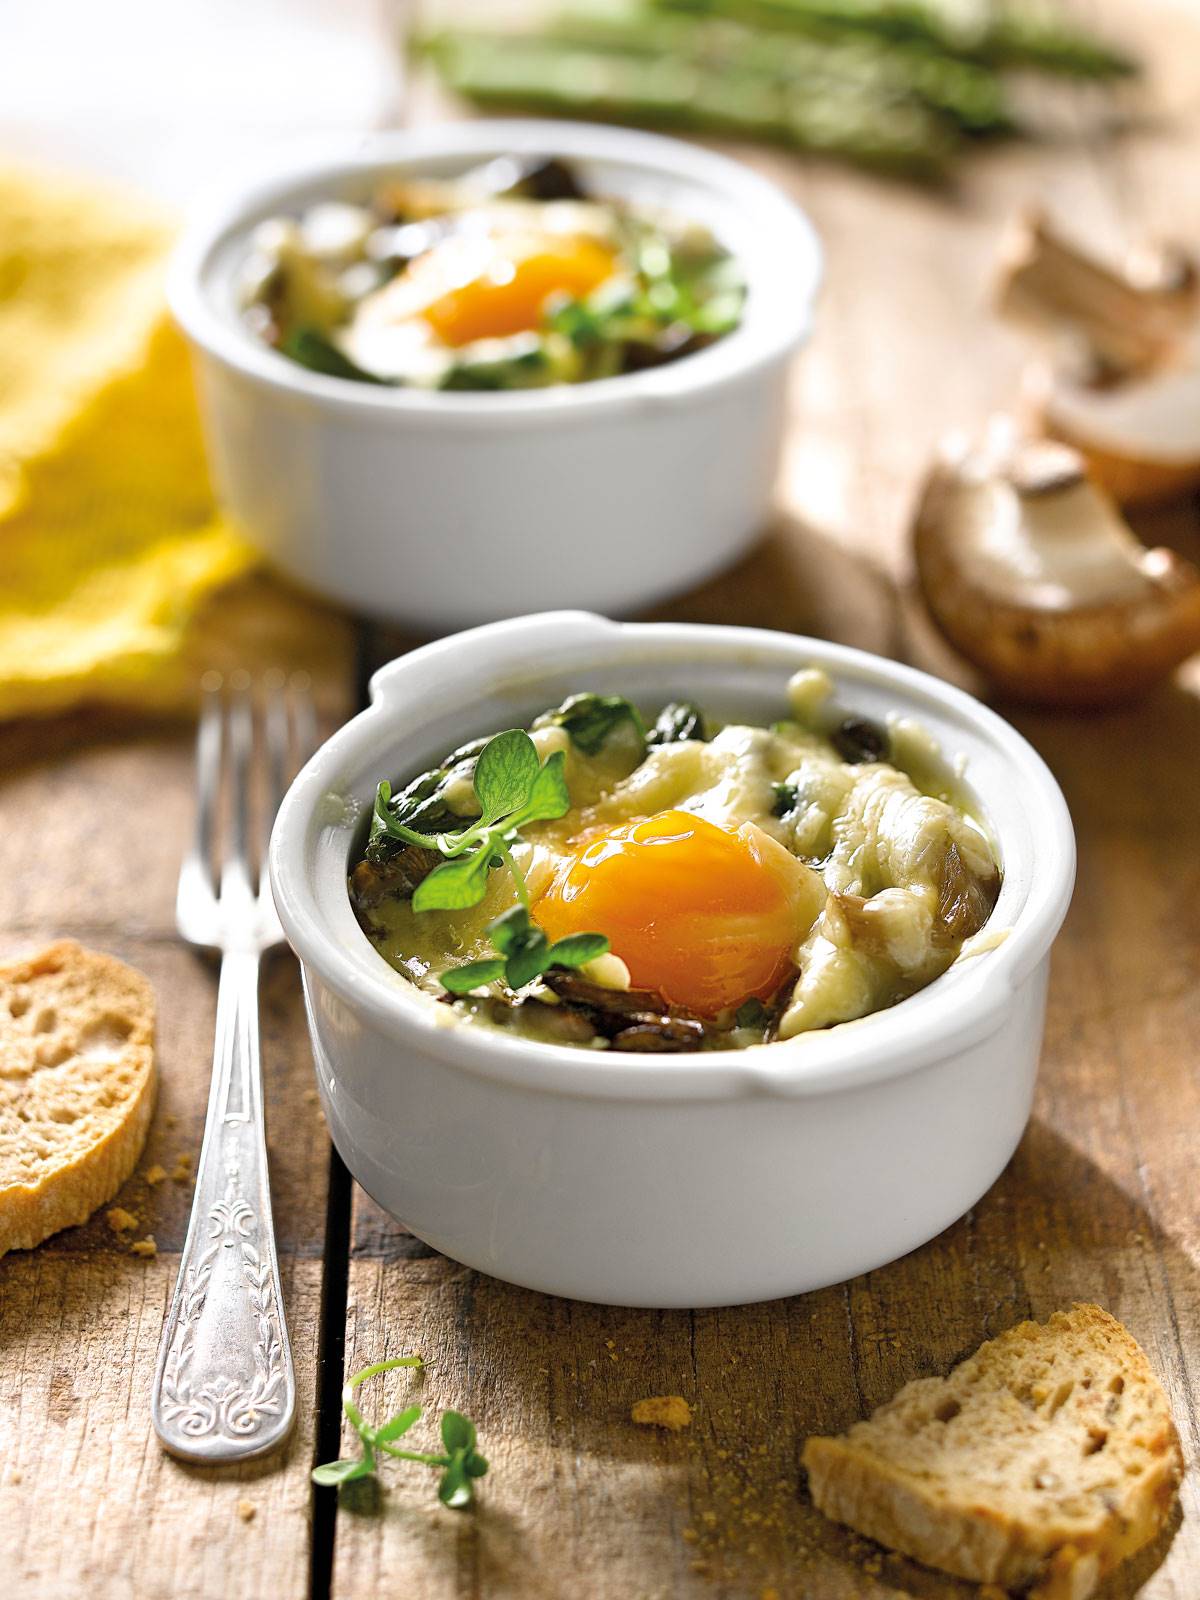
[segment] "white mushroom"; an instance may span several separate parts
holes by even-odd
[[[1091,475],[1124,504],[1173,499],[1200,484],[1200,293],[1193,263],[1176,251],[1144,255],[1119,272],[1088,255],[1053,232],[1041,217],[1024,218],[1007,241],[998,297],[1001,312],[1036,333],[1047,344],[1047,361],[1030,376],[1029,395],[1043,431],[1077,448],[1086,458]]]
[[[1007,692],[1047,705],[1100,705],[1130,698],[1160,679],[1200,647],[1200,570],[1174,552],[1142,546],[1105,492],[1086,477],[1081,457],[1068,447],[1043,441],[1014,441],[1011,426],[994,426],[983,446],[972,448],[958,440],[948,445],[926,481],[914,523],[915,558],[921,590],[935,620],[950,642]]]

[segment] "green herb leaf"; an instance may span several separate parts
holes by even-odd
[[[549,959],[549,942],[540,929],[531,929],[510,951],[506,964],[506,979],[511,989],[517,990],[531,982],[545,970]]]
[[[524,906],[517,904],[492,921],[488,926],[487,931],[494,947],[503,955],[507,955],[521,943],[530,930],[531,924],[529,913]]]
[[[490,825],[516,812],[525,806],[539,777],[540,765],[536,747],[528,733],[521,729],[511,729],[490,740],[479,757],[475,768],[474,785],[484,821]]]
[[[476,1442],[476,1431],[474,1425],[462,1414],[453,1410],[447,1410],[442,1416],[440,1429],[443,1442],[448,1452],[464,1451],[472,1449]]]
[[[546,820],[555,820],[564,815],[570,807],[570,795],[565,776],[565,752],[557,751],[551,754],[537,772],[523,804],[514,819],[517,825]]]
[[[412,899],[413,911],[420,912],[434,910],[452,910],[469,908],[479,903],[486,893],[488,872],[492,863],[499,859],[486,839],[478,849],[468,854],[445,861],[425,877],[415,890]]]
[[[497,981],[505,977],[505,961],[501,958],[473,961],[449,970],[442,974],[439,980],[444,988],[451,993],[462,995]]]
[[[568,936],[550,945],[548,965],[570,968],[578,968],[610,951],[610,942],[606,936],[596,933],[582,933]]]
[[[380,1443],[389,1442],[403,1435],[421,1417],[422,1409],[419,1405],[413,1405],[396,1415],[376,1430],[376,1441]]]
[[[438,1499],[450,1509],[462,1509],[471,1503],[473,1493],[464,1458],[460,1455],[455,1455],[441,1478],[438,1488]]]
[[[357,1459],[341,1459],[320,1465],[313,1469],[311,1475],[313,1482],[320,1486],[333,1487],[370,1475],[374,1469],[374,1463],[363,1456]]]
[[[376,1448],[393,1458],[445,1469],[437,1491],[443,1503],[458,1510],[470,1504],[473,1498],[472,1480],[486,1474],[487,1462],[475,1449],[475,1426],[461,1414],[450,1410],[443,1415],[440,1428],[447,1454],[402,1450],[391,1442],[406,1433],[422,1414],[418,1405],[408,1407],[377,1428],[366,1422],[353,1401],[354,1390],[366,1380],[398,1367],[423,1367],[420,1355],[401,1357],[370,1365],[348,1379],[342,1391],[343,1410],[361,1438],[363,1453],[361,1459],[341,1459],[314,1467],[311,1476],[318,1485],[334,1487],[375,1474],[377,1466]]]
[[[623,721],[629,723],[643,740],[647,734],[645,724],[637,708],[628,700],[618,695],[602,696],[591,692],[570,696],[557,710],[544,717],[547,723],[565,728],[574,744],[586,754],[594,756]]]
[[[796,785],[786,782],[773,783],[774,801],[772,809],[774,817],[784,817],[797,808],[798,792]]]
[[[478,961],[446,971],[441,977],[442,986],[452,993],[464,993],[482,983],[494,981],[502,975],[511,990],[519,990],[552,967],[575,968],[606,953],[610,947],[608,938],[598,933],[583,933],[569,936],[552,945],[542,930],[533,923],[527,909],[517,904],[491,922],[487,930],[493,944],[503,959]]]

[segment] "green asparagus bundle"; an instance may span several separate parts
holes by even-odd
[[[966,138],[1014,131],[999,68],[1014,65],[1106,79],[1132,69],[1128,59],[1058,20],[992,5],[949,11],[928,0],[622,0],[599,6],[593,0],[549,17],[531,31],[472,28],[441,31],[417,41],[449,88],[480,104],[671,127],[687,132],[740,136],[833,156],[922,181],[941,179]]]
[[[731,20],[700,20],[630,5],[609,7],[580,7],[551,16],[539,31],[541,37],[567,46],[687,61],[696,68],[743,78],[764,75],[790,88],[793,94],[824,92],[831,81],[843,90],[869,94],[874,102],[920,101],[973,134],[1010,131],[1012,124],[1000,78],[990,69],[934,53],[922,45],[896,44],[861,33],[823,39],[756,30]]]
[[[1103,79],[1129,75],[1138,70],[1132,57],[1076,27],[1058,11],[986,0],[958,4],[931,0],[650,0],[661,8],[695,14],[724,16],[755,27],[796,31],[822,37],[850,31],[922,45],[943,54],[994,68],[1021,67],[1081,78]]]
[[[566,44],[544,36],[457,30],[427,39],[423,45],[447,86],[479,104],[510,109],[539,109],[560,115],[609,119],[676,128],[685,132],[730,134],[843,157],[865,164],[922,178],[940,177],[956,142],[946,122],[915,101],[890,103],[867,90],[831,79],[787,85],[765,73],[727,73],[689,61]]]

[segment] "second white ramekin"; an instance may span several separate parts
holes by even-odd
[[[282,571],[336,600],[430,633],[543,607],[577,603],[622,613],[688,587],[734,559],[759,534],[770,512],[780,446],[789,360],[810,329],[820,270],[820,249],[807,219],[780,191],[743,165],[695,146],[631,130],[530,121],[469,122],[376,138],[343,159],[314,164],[247,187],[198,215],[179,246],[168,283],[172,310],[195,350],[207,439],[220,495],[251,538]],[[741,326],[711,347],[668,366],[582,385],[512,393],[433,393],[352,382],[311,373],[263,345],[240,324],[235,283],[255,223],[329,197],[365,198],[381,175],[392,172],[451,173],[506,152],[559,154],[575,162],[598,193],[669,206],[710,226],[746,271],[749,297]]]
[[[740,1303],[812,1289],[881,1265],[931,1238],[975,1202],[1008,1162],[1028,1118],[1042,1036],[1050,947],[1065,914],[1074,878],[1074,842],[1068,811],[1052,775],[1025,740],[993,713],[957,690],[903,666],[822,641],[751,630],[683,625],[621,625],[578,612],[508,621],[434,644],[392,663],[373,680],[373,705],[333,737],[299,775],[280,811],[269,854],[280,919],[302,963],[318,1082],[335,1143],[356,1179],[394,1216],[447,1256],[517,1284],[592,1301],[668,1307]],[[962,768],[998,842],[1005,878],[989,927],[1007,932],[990,952],[959,962],[923,992],[865,1020],[749,1050],[658,1057],[557,1047],[463,1024],[389,968],[360,931],[347,898],[346,877],[378,779],[410,776],[468,737],[519,724],[573,690],[628,693],[650,708],[672,697],[693,697],[715,714],[768,721],[784,712],[787,676],[810,662],[831,672],[841,706],[882,721],[891,712],[918,718]]]

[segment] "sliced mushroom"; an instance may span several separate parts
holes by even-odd
[[[1144,691],[1200,647],[1200,570],[1171,550],[1144,548],[1105,493],[1085,476],[1081,456],[1064,446],[1041,441],[1014,441],[1010,428],[995,425],[981,448],[951,443],[926,480],[913,528],[919,583],[930,612],[950,642],[1008,692],[1038,703],[1083,706],[1116,702]]]
[[[1177,497],[1200,483],[1200,280],[1193,262],[1176,249],[1144,252],[1120,272],[1098,261],[1055,233],[1039,215],[1023,218],[1006,244],[998,297],[999,310],[1048,341],[1048,362],[1030,375],[1029,396],[1043,431],[1081,450],[1093,477],[1122,503],[1145,503]]]
[[[667,1005],[662,996],[650,991],[633,990],[615,991],[590,982],[571,971],[552,970],[545,977],[546,984],[565,1003],[586,1015],[597,1033],[608,1037],[616,1049],[658,1053],[690,1051],[702,1048],[710,1026],[689,1011]]]

